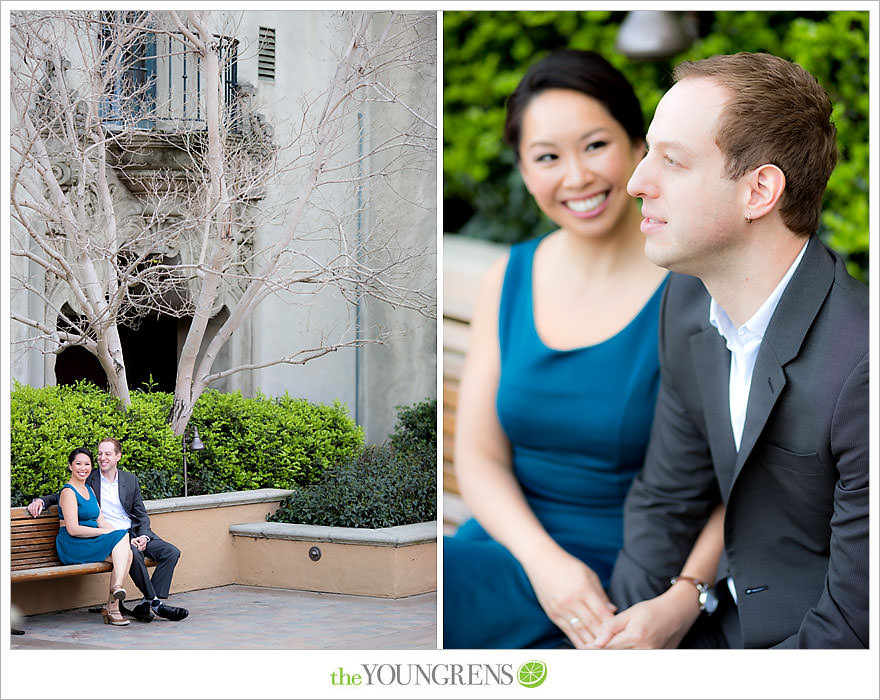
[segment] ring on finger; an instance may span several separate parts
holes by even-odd
[[[568,622],[569,622],[570,626],[574,627],[579,625],[581,622],[580,618],[579,618],[575,616],[575,617],[570,618]]]

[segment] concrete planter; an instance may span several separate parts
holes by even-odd
[[[239,566],[238,583],[252,585],[262,585],[316,591],[391,598],[400,598],[436,590],[437,522],[432,522],[388,528],[368,529],[262,522],[230,526],[235,543],[236,557]]]

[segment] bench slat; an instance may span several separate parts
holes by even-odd
[[[33,521],[34,519],[28,512],[26,507],[11,507],[10,512],[11,518],[13,522],[17,520]],[[54,505],[49,508],[44,510],[41,514],[38,519],[47,518],[50,516],[57,518],[58,514],[57,506]]]
[[[20,546],[40,542],[50,542],[54,543],[57,534],[57,530],[54,532],[38,532],[23,534],[11,537],[10,541],[13,546]]]
[[[55,562],[34,563],[26,568],[20,568],[10,567],[10,582],[15,583],[87,574],[108,572],[113,569],[109,562],[63,565],[56,558]],[[150,559],[145,559],[146,567],[154,567],[156,562]]]
[[[15,539],[11,541],[11,547],[13,551],[24,549],[33,548],[42,545],[54,547],[56,536],[48,534],[46,535]]]
[[[38,567],[59,566],[63,566],[56,556],[43,555],[45,556],[34,556],[25,558],[21,558],[15,561],[11,562],[10,570],[18,570]]]
[[[110,564],[106,562],[66,565],[51,565],[43,567],[35,566],[24,569],[10,571],[10,582],[15,583],[45,579],[49,579],[95,573],[109,572],[112,568]]]

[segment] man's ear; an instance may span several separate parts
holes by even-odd
[[[747,218],[754,220],[764,216],[774,209],[785,188],[786,178],[780,168],[772,164],[764,164],[753,170],[746,176],[749,190]]]

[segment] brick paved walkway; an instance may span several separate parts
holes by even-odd
[[[143,650],[274,649],[436,649],[436,592],[395,600],[387,599],[236,585],[215,588],[174,594],[168,602],[190,609],[190,617],[176,623],[158,618],[147,624],[132,620],[130,626],[118,627],[103,624],[100,615],[89,612],[88,608],[24,617],[21,625],[26,634],[11,636],[11,649],[138,649]]]

